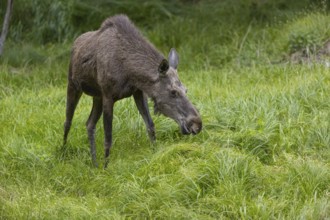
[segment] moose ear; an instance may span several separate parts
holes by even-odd
[[[173,47],[170,51],[168,56],[169,64],[172,68],[177,69],[178,64],[179,62],[179,58],[178,54],[174,48]]]
[[[163,75],[165,75],[167,71],[169,68],[169,64],[167,60],[165,59],[163,59],[160,64],[158,68],[158,72]]]

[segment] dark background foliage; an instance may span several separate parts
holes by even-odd
[[[45,62],[51,60],[68,60],[71,44],[78,35],[84,32],[98,29],[103,20],[112,15],[121,13],[127,14],[139,28],[163,53],[167,53],[171,47],[176,47],[188,59],[193,58],[196,62],[188,65],[187,60],[182,60],[182,65],[188,68],[199,68],[220,67],[237,59],[241,63],[249,63],[253,60],[259,60],[263,63],[267,60],[280,60],[284,53],[288,53],[307,46],[311,48],[318,46],[329,37],[330,33],[322,26],[310,33],[292,29],[292,35],[283,40],[279,30],[264,32],[265,28],[278,28],[282,25],[300,16],[314,12],[327,14],[329,10],[329,0],[238,0],[152,0],[147,1],[139,0],[60,0],[56,1],[50,0],[21,0],[14,2],[14,7],[8,39],[5,48],[4,54],[0,62],[5,62],[13,66],[19,66]],[[261,43],[265,44],[266,50],[264,56],[268,59],[260,60],[260,51],[255,53]],[[6,0],[1,0],[0,18],[3,18],[5,12]],[[250,47],[246,46],[248,41]]]
[[[140,26],[146,29],[152,29],[156,23],[165,22],[176,17],[193,18],[201,14],[209,20],[207,23],[219,23],[223,22],[242,23],[249,22],[253,20],[260,22],[273,22],[275,17],[283,19],[287,16],[285,12],[289,11],[294,12],[323,6],[330,7],[325,0],[303,0],[299,1],[291,0],[246,0],[242,1],[238,0],[225,0],[221,1],[209,0],[154,0],[150,1],[138,0],[100,0],[96,1],[92,0],[61,0],[57,1],[47,0],[23,0],[14,2],[14,9],[11,26],[10,37],[16,41],[28,40],[36,43],[43,44],[51,42],[61,42],[67,40],[80,33],[90,30],[97,29],[102,21],[109,16],[120,13],[126,14],[136,23]],[[4,15],[5,11],[6,0],[1,0],[1,9],[0,13],[1,19]],[[218,21],[220,14],[229,20]]]

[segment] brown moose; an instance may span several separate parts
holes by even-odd
[[[64,126],[64,145],[66,143],[75,109],[83,92],[93,97],[93,104],[91,112],[86,124],[93,164],[97,166],[96,158],[95,131],[96,124],[103,112],[103,118],[105,138],[104,144],[105,148],[105,163],[103,167],[107,167],[112,141],[112,130],[113,108],[116,101],[133,95],[137,107],[146,125],[150,140],[155,142],[155,131],[153,122],[148,109],[147,97],[151,98],[154,103],[155,111],[173,119],[178,123],[183,134],[198,134],[202,128],[202,122],[198,112],[188,99],[186,95],[187,90],[181,83],[178,77],[177,70],[179,59],[175,49],[171,49],[167,60],[141,34],[125,15],[116,15],[105,20],[98,30],[85,33],[76,39],[73,46],[69,68],[68,78],[66,112],[66,120]]]

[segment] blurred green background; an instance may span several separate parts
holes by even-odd
[[[14,2],[14,9],[4,55],[1,61],[16,67],[53,60],[68,59],[70,47],[75,37],[86,31],[98,29],[102,21],[109,16],[120,13],[127,14],[131,19],[153,43],[165,54],[172,47],[176,47],[183,56],[183,65],[188,68],[218,68],[234,60],[243,63],[259,62],[263,63],[280,59],[287,53],[306,47],[320,46],[330,35],[328,14],[330,4],[328,0],[224,0],[220,1],[212,0],[156,0],[152,1],[132,0],[61,0],[57,1],[47,0],[22,0]],[[1,0],[0,18],[4,18],[6,0]],[[195,61],[189,64],[189,60]]]

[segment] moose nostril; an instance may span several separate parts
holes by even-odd
[[[192,128],[191,131],[192,134],[194,135],[198,134],[201,130],[201,127],[195,127],[197,128]]]
[[[194,118],[193,118],[189,121],[188,126],[191,133],[194,134],[194,135],[199,133],[202,129],[202,123],[200,118],[198,117]]]
[[[202,129],[202,125],[199,125],[195,131],[194,129],[195,134],[198,134]]]

